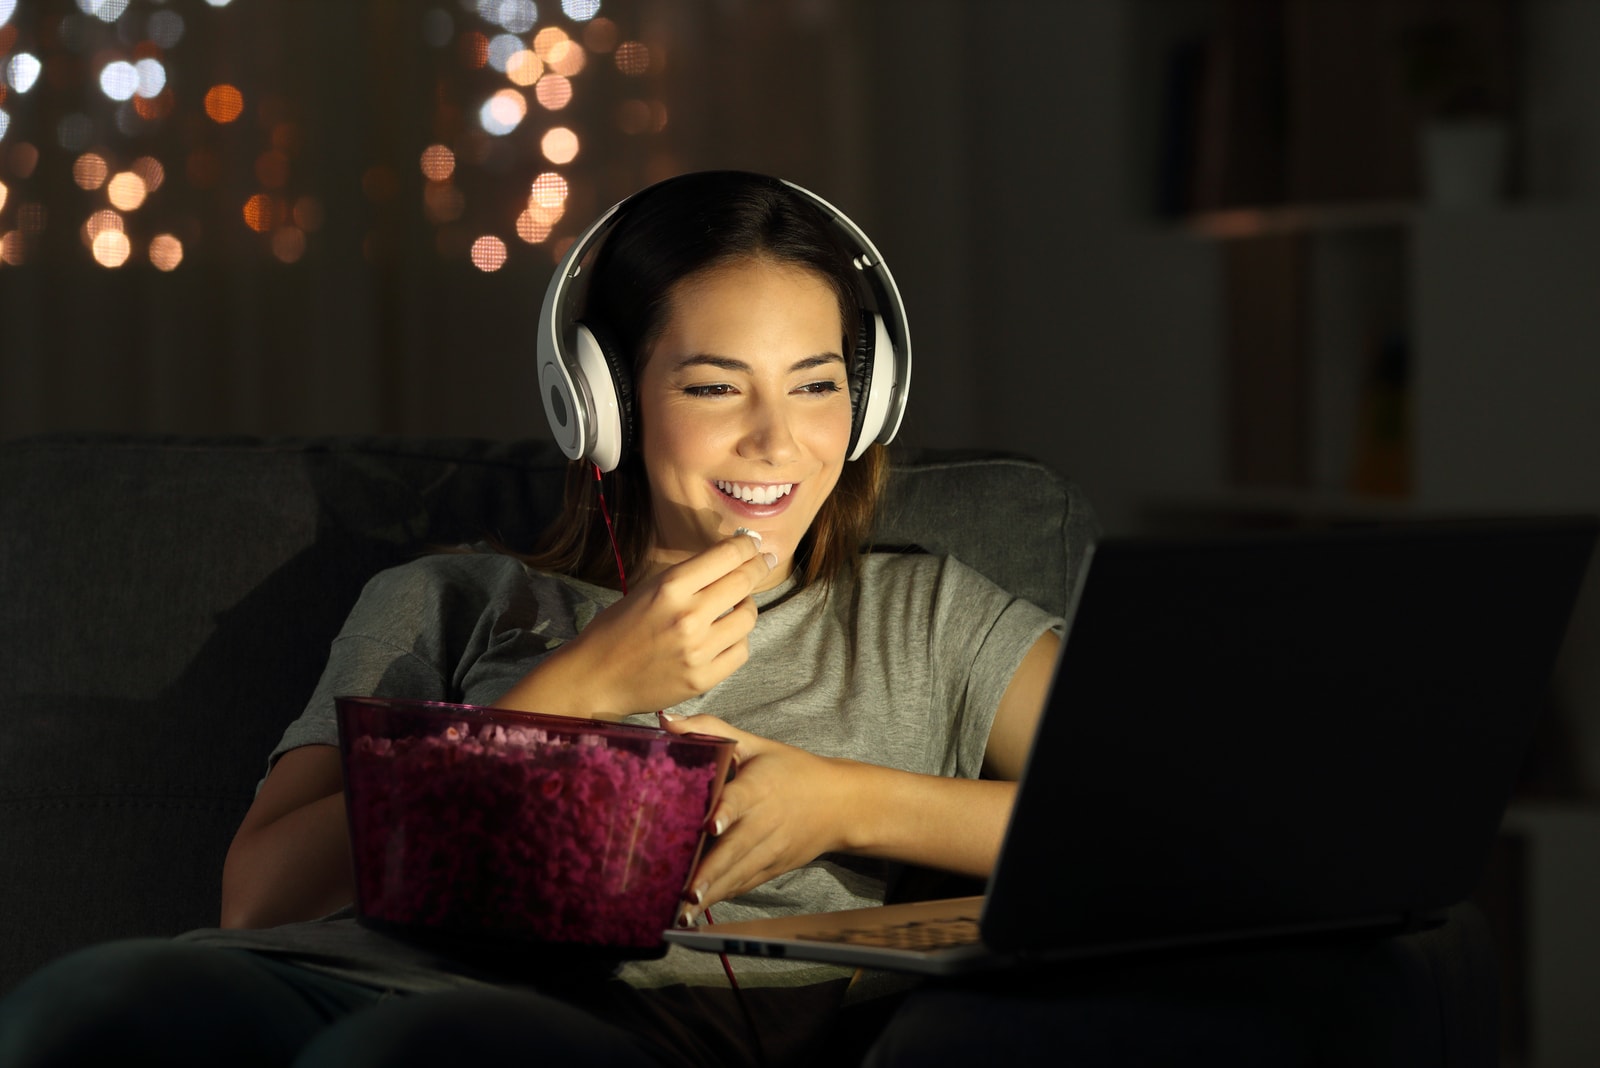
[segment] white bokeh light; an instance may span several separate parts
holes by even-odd
[[[562,11],[566,16],[574,21],[583,22],[591,20],[598,14],[601,7],[601,0],[561,0]]]
[[[159,95],[166,86],[167,74],[163,65],[159,60],[152,58],[140,59],[134,66],[137,74],[137,95],[146,99],[151,99]]]
[[[5,80],[18,94],[25,94],[34,86],[42,69],[42,65],[38,58],[29,53],[19,53],[8,61],[5,68]]]
[[[0,26],[8,22],[15,10],[16,4],[16,0],[0,0]]]
[[[109,63],[102,71],[99,80],[100,87],[108,98],[122,102],[131,99],[139,88],[140,76],[133,64],[120,60]]]
[[[526,115],[527,107],[525,98],[520,92],[510,89],[505,89],[496,93],[483,104],[480,113],[480,122],[485,131],[496,136],[502,136],[510,133],[518,126]]]

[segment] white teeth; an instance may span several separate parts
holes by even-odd
[[[746,503],[758,505],[769,505],[792,491],[793,483],[770,485],[751,485],[720,480],[715,480],[715,486],[724,493]]]

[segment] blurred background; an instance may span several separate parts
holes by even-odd
[[[602,209],[650,181],[689,169],[732,166],[784,174],[836,203],[871,234],[898,278],[912,323],[916,384],[902,441],[1025,451],[1080,481],[1113,532],[1600,507],[1600,0],[347,0],[0,0],[0,437],[59,431],[546,436],[534,383],[532,332],[545,283],[565,244]],[[1528,1065],[1600,1064],[1600,1029],[1588,1024],[1600,972],[1600,692],[1600,595],[1591,576],[1560,671],[1550,725],[1510,819],[1494,887],[1508,957],[1508,1057]]]

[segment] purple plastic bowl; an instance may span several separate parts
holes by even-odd
[[[340,697],[336,701],[359,916],[364,923],[403,934],[434,935],[499,946],[594,947],[639,956],[659,955],[704,842],[706,821],[727,777],[735,743],[706,735],[673,735],[658,729],[472,706],[376,698]]]

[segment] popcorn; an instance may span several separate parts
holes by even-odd
[[[665,737],[635,748],[610,743],[604,735],[457,721],[435,734],[393,738],[360,733],[346,748],[345,767],[360,911],[371,919],[401,926],[461,934],[495,934],[522,941],[655,949],[673,920],[699,850],[720,764],[684,765],[672,757]]]

